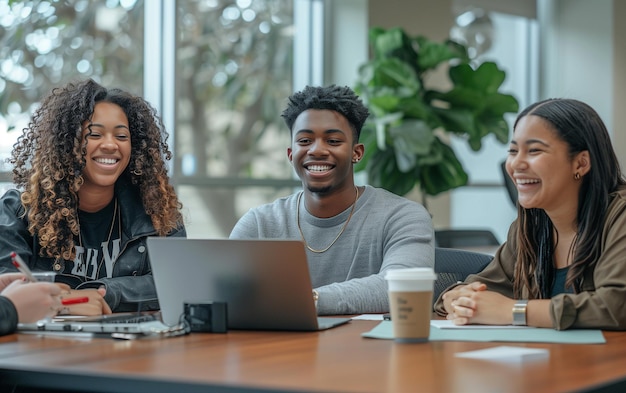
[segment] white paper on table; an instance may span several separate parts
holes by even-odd
[[[356,320],[377,320],[382,321],[383,319],[383,314],[363,314],[356,316],[351,318],[351,319]]]
[[[513,325],[456,325],[450,320],[431,320],[431,326],[441,329],[530,329],[534,329],[534,327],[527,326]]]
[[[473,351],[459,353],[455,354],[456,357],[478,359],[514,363],[543,360],[549,358],[549,352],[547,349],[537,348],[531,348],[507,346],[500,346],[496,347]]]

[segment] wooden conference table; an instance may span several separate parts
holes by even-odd
[[[195,333],[175,338],[122,341],[110,339],[76,339],[17,334],[0,338],[0,392],[9,391],[13,385],[36,387],[48,392],[175,392],[409,392],[566,392],[577,391],[626,392],[626,332],[604,332],[607,344],[541,344],[458,342],[434,342],[419,344],[399,344],[389,340],[361,338],[361,334],[376,326],[378,321],[354,320],[348,324],[320,332],[270,332],[230,331],[225,334]],[[550,349],[549,359],[521,364],[507,364],[455,357],[455,353],[492,347],[506,345]]]

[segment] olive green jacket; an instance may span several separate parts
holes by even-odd
[[[612,194],[602,231],[597,235],[601,237],[601,253],[595,264],[590,264],[583,273],[582,289],[580,293],[564,293],[551,298],[550,313],[554,329],[561,330],[572,328],[594,328],[610,330],[626,330],[626,190],[621,190]],[[468,276],[464,284],[479,281],[485,283],[489,289],[513,299],[513,281],[515,257],[517,246],[517,228],[514,222],[508,233],[507,240],[497,251],[491,263],[481,273]],[[433,307],[439,315],[446,315],[441,295]],[[461,284],[456,284],[448,289]]]

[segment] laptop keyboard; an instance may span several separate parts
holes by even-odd
[[[105,323],[118,324],[139,323],[144,322],[153,321],[157,319],[154,314],[140,314],[142,315],[131,316],[125,315],[115,316],[115,315],[108,317],[104,318],[101,322]]]

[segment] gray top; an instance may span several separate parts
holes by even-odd
[[[434,237],[431,216],[422,205],[378,188],[367,186],[358,201],[352,217],[344,232],[330,249],[322,253],[314,253],[307,249],[307,256],[313,286],[319,293],[318,314],[332,315],[387,312],[389,308],[384,271],[392,269],[414,267],[434,267]],[[237,222],[229,238],[263,238],[302,239],[296,221],[296,205],[299,192],[250,210]],[[350,213],[351,206],[341,213],[331,218],[318,218],[307,212],[302,197],[300,209],[300,224],[308,245],[315,249],[324,249],[333,241],[342,228]]]

